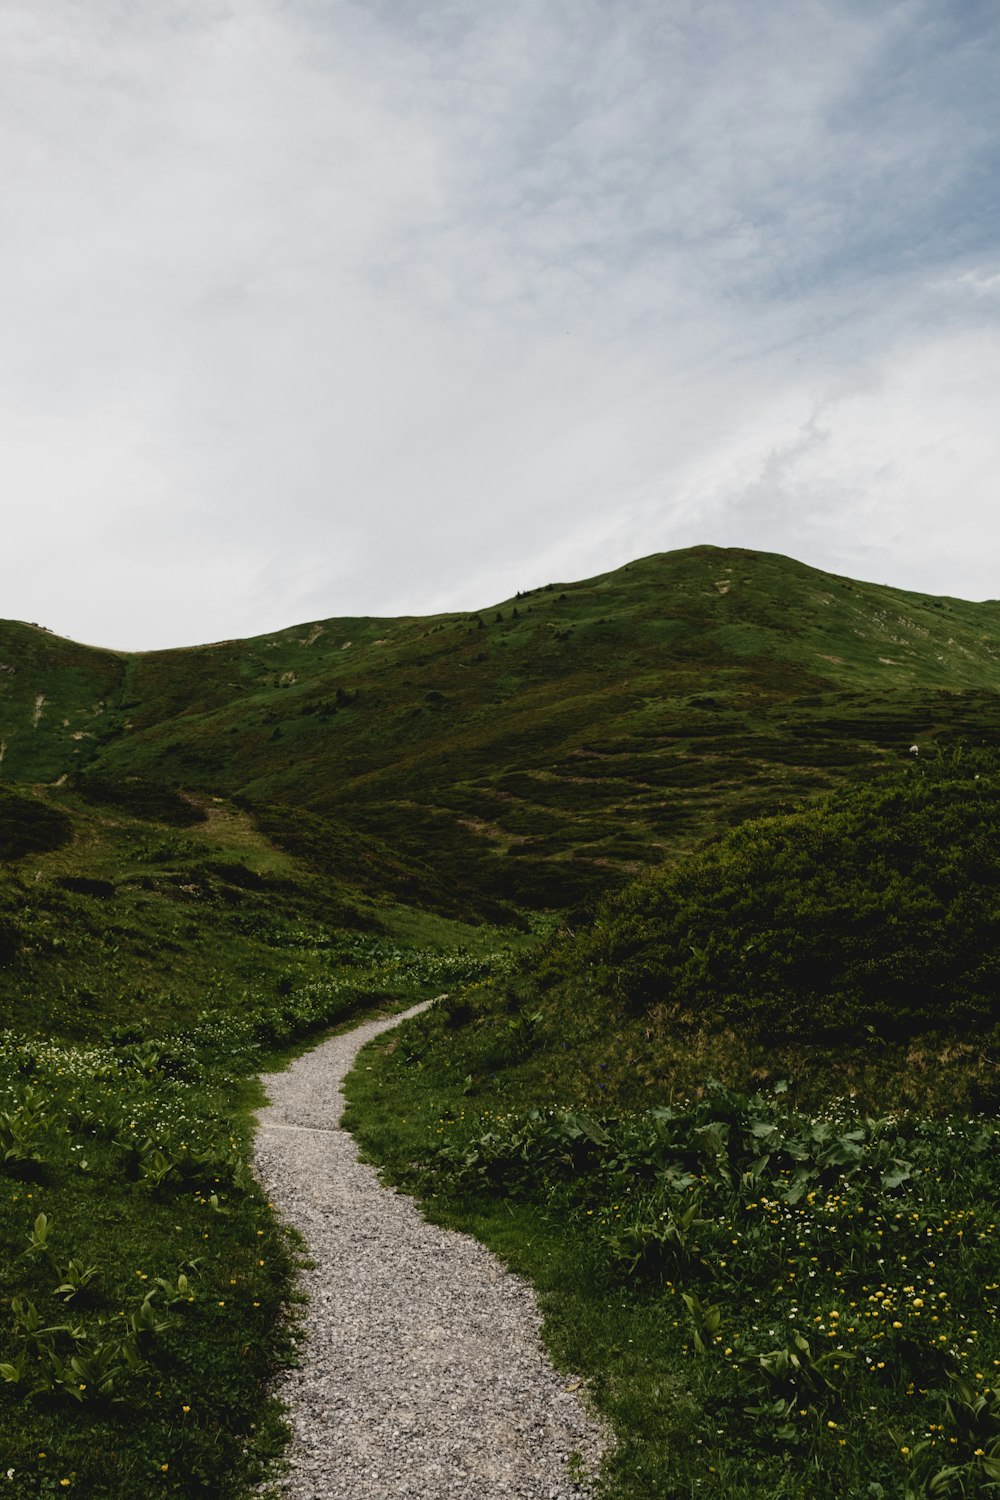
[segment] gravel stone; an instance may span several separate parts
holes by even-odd
[[[399,1016],[372,1021],[326,1041],[283,1071],[263,1078],[271,1105],[260,1114],[254,1169],[281,1217],[302,1234],[315,1267],[301,1272],[300,1288],[309,1298],[300,1366],[285,1373],[276,1392],[289,1407],[293,1432],[288,1471],[276,1491],[291,1500],[569,1500],[588,1493],[607,1439],[596,1419],[581,1405],[582,1383],[552,1369],[539,1338],[540,1319],[533,1292],[476,1240],[423,1220],[413,1200],[382,1185],[374,1168],[359,1161],[353,1137],[338,1127],[344,1105],[340,1085],[364,1043],[424,1008],[427,1002]],[[576,1484],[567,1464],[578,1453],[590,1480]]]

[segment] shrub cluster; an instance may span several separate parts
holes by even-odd
[[[846,790],[794,814],[748,822],[671,871],[652,874],[606,902],[590,932],[574,945],[574,966],[589,968],[599,988],[634,1016],[662,1004],[679,1026],[735,1028],[764,1041],[855,1042],[872,1034],[897,1041],[925,1032],[974,1032],[994,1025],[1000,1010],[1000,775],[995,756],[910,766],[874,785]]]
[[[80,776],[74,779],[74,788],[88,803],[115,808],[135,818],[176,827],[187,827],[205,821],[205,811],[172,788],[160,783],[133,777],[117,780],[91,775]]]
[[[47,852],[59,848],[72,837],[72,825],[68,816],[60,810],[49,806],[37,798],[19,793],[8,786],[0,786],[0,860],[11,861],[32,853]]]

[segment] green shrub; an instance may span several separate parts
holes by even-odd
[[[74,786],[79,795],[92,804],[116,808],[133,817],[174,827],[186,827],[205,821],[206,815],[203,809],[190,801],[174,789],[156,782],[131,777],[120,781],[94,776],[80,776],[75,779]]]
[[[15,860],[27,854],[45,852],[58,849],[72,837],[72,826],[69,817],[60,810],[49,806],[37,798],[19,793],[6,786],[0,786],[0,860]]]
[[[16,956],[20,947],[22,938],[21,930],[15,920],[7,914],[0,912],[0,967],[12,963]]]
[[[96,897],[102,899],[109,899],[114,897],[116,893],[116,886],[110,881],[88,876],[62,875],[55,878],[54,884],[61,889],[73,893]]]
[[[915,765],[873,786],[840,792],[800,813],[746,823],[674,870],[651,875],[606,902],[592,930],[577,946],[577,959],[592,968],[597,983],[633,1015],[662,1004],[680,1027],[718,1025],[764,1040],[829,1041],[877,1036],[898,1041],[925,1032],[976,1032],[1000,1017],[1000,774],[995,757]]]

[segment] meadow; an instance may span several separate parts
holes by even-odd
[[[0,1493],[247,1498],[280,1461],[285,1429],[268,1391],[301,1328],[293,1281],[300,1255],[246,1168],[260,1071],[359,1016],[446,994],[429,1012],[373,1045],[350,1081],[349,1123],[372,1158],[439,1220],[475,1232],[536,1284],[554,1357],[583,1380],[616,1434],[601,1500],[841,1495],[871,1500],[985,1496],[1000,1487],[996,1120],[1000,1091],[1000,787],[999,606],[924,597],[832,576],[768,554],[700,547],[640,561],[603,578],[527,591],[482,612],[420,620],[326,620],[244,642],[140,655],[77,646],[36,627],[0,621],[0,1379]]]
[[[215,801],[203,809],[168,792],[127,784],[117,796],[104,787],[40,797],[12,787],[1,789],[0,933],[7,1027],[0,1036],[0,1484],[19,1497],[68,1493],[127,1500],[150,1496],[246,1496],[282,1451],[286,1429],[267,1388],[282,1362],[294,1358],[298,1314],[293,1278],[302,1250],[282,1229],[248,1168],[254,1109],[263,1102],[257,1075],[329,1028],[506,970],[512,950],[532,935],[467,924],[383,899],[378,915],[347,850],[335,881],[270,843],[242,809]],[[363,879],[382,878],[374,855]]]
[[[367,1150],[441,1222],[474,1232],[537,1285],[545,1318],[545,1336],[563,1367],[582,1376],[617,1437],[601,1496],[608,1500],[646,1500],[650,1497],[967,1496],[994,1493],[1000,1470],[996,1122],[984,1119],[930,1120],[903,1114],[872,1118],[844,1099],[813,1115],[792,1109],[781,1093],[741,1095],[718,1086],[693,1103],[618,1116],[533,1108],[472,1109],[462,1087],[429,1075],[411,1024],[396,1049],[374,1046],[352,1081],[353,1124]]]
[[[445,954],[355,938],[342,953],[339,976],[316,981],[287,996],[251,991],[233,997],[232,1008],[205,1012],[181,1032],[108,1045],[49,1041],[7,1031],[0,1036],[0,1265],[7,1303],[0,1325],[0,1419],[4,1464],[19,1496],[74,1491],[90,1496],[245,1495],[281,1449],[285,1429],[266,1388],[282,1361],[294,1357],[293,1278],[300,1250],[281,1228],[247,1167],[254,1110],[263,1100],[255,1077],[308,1037],[373,1008],[397,1007],[504,964],[504,955]]]

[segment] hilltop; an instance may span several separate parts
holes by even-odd
[[[751,816],[780,810],[905,754],[911,743],[951,737],[992,738],[1000,725],[1000,604],[935,598],[831,575],[775,554],[699,546],[647,558],[595,578],[534,589],[470,614],[320,620],[254,639],[135,655],[81,646],[29,625],[0,622],[0,777],[39,784],[90,777],[117,782],[132,777],[267,808],[272,838],[285,837],[292,807],[390,845],[404,860],[438,861],[495,919],[506,906],[572,905]]]

